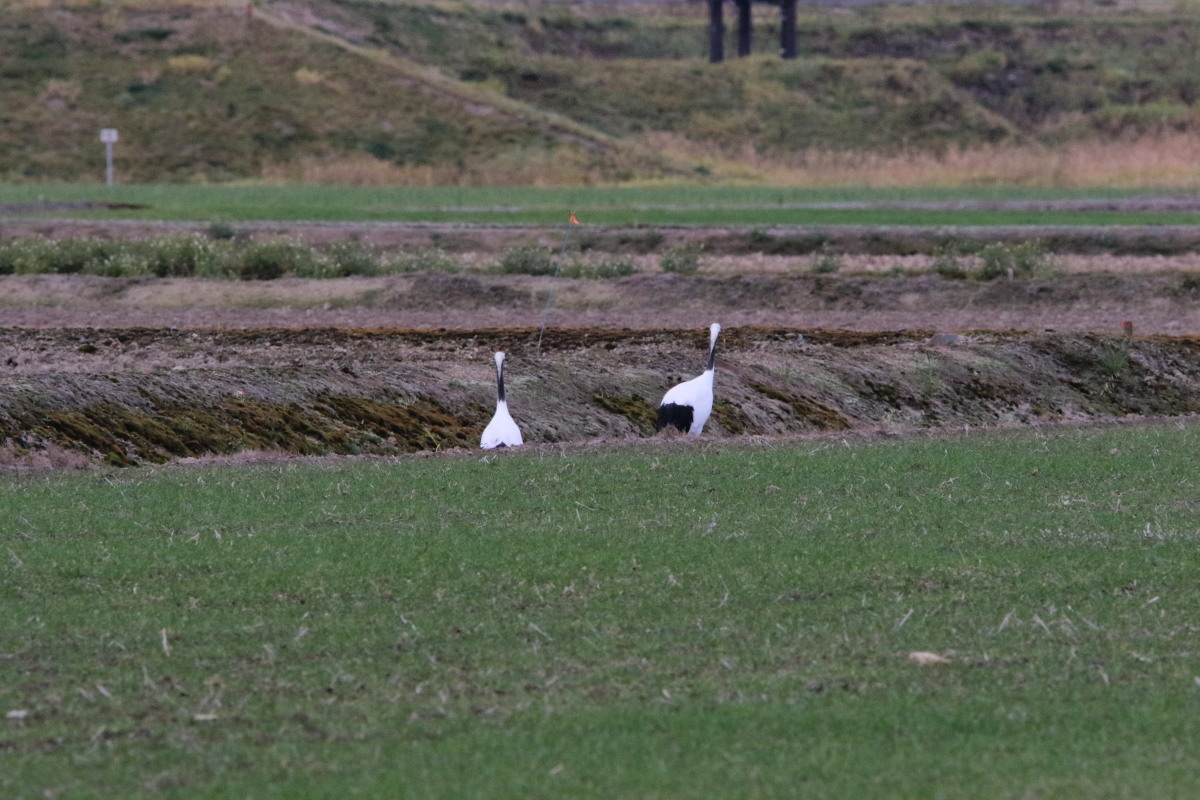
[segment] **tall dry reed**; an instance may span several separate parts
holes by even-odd
[[[1187,189],[1200,187],[1200,137],[1186,133],[1168,132],[1127,140],[1078,142],[1055,147],[1036,145],[1000,145],[950,151],[940,155],[927,153],[889,154],[808,150],[787,156],[757,154],[750,148],[742,152],[718,152],[674,134],[651,134],[646,142],[660,149],[707,162],[715,173],[768,179],[772,183],[818,187],[848,185],[891,187],[953,187],[999,185],[1078,188],[1128,188],[1151,187]]]

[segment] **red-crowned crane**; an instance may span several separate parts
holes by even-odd
[[[497,400],[495,413],[482,434],[481,447],[487,449],[518,446],[523,444],[521,432],[509,413],[505,397],[504,384],[504,352],[496,352],[494,355],[497,379]]]
[[[710,346],[707,367],[703,374],[691,380],[676,385],[667,392],[660,403],[655,429],[659,431],[668,426],[672,426],[686,433],[700,435],[711,413],[713,404],[713,387],[718,336],[721,329],[720,324],[714,323],[710,327]]]

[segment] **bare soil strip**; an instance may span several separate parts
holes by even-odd
[[[934,274],[868,271],[820,275],[798,269],[774,271],[758,257],[736,268],[687,276],[657,272],[607,280],[571,279],[478,273],[413,273],[374,278],[295,279],[249,282],[210,280],[44,275],[0,276],[0,325],[23,327],[170,328],[393,328],[466,329],[539,325],[549,292],[555,292],[550,328],[703,328],[715,320],[725,325],[870,330],[930,329],[947,332],[1012,329],[1057,332],[1119,333],[1125,321],[1133,322],[1136,332],[1187,335],[1200,331],[1200,275],[1175,269],[1159,259],[1138,259],[1136,271],[1125,271],[1111,259],[1096,259],[1101,272],[1066,272],[1035,278],[996,281],[946,280]]]

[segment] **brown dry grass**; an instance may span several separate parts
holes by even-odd
[[[41,442],[31,448],[22,447],[8,440],[0,442],[0,470],[41,469],[82,469],[91,465],[91,459],[85,453],[75,449],[69,449],[53,442]]]
[[[664,151],[705,161],[712,171],[741,178],[793,186],[957,187],[998,185],[1073,188],[1161,188],[1188,189],[1200,187],[1200,139],[1190,134],[1168,132],[1128,140],[1080,142],[1053,148],[1037,145],[1000,145],[964,150],[953,150],[941,155],[925,153],[886,154],[808,150],[789,158],[759,154],[749,147],[743,153],[720,152],[669,133],[648,134],[647,143]]]

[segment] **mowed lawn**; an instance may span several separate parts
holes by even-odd
[[[6,474],[0,478],[0,797],[439,798],[1188,798],[1200,796],[1200,494],[1200,425],[1190,420],[1170,425],[767,443],[731,440],[370,460]]]

